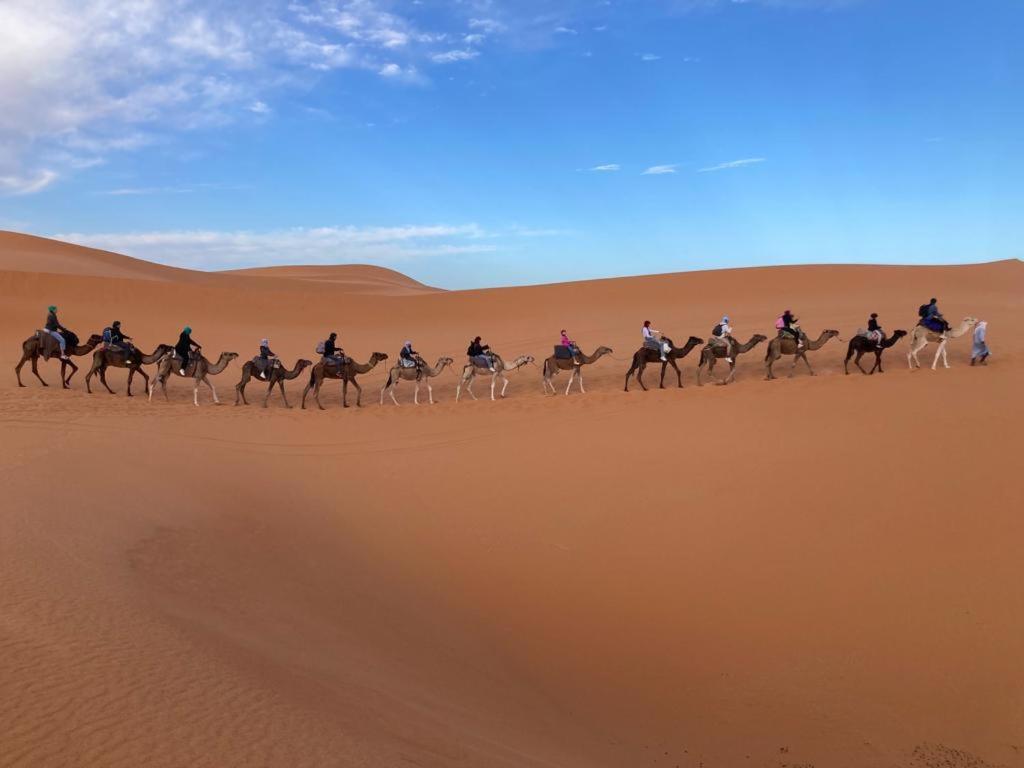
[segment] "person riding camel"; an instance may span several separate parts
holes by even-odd
[[[399,360],[402,367],[422,369],[424,362],[420,354],[413,349],[413,345],[410,340],[406,340],[399,354]]]
[[[48,307],[48,312],[44,328],[54,339],[58,343],[60,351],[60,360],[66,360],[70,359],[66,353],[66,341],[65,336],[68,332],[65,327],[61,325],[57,317],[57,308],[54,304]]]
[[[928,304],[919,306],[919,315],[920,319],[918,324],[940,334],[945,338],[945,334],[950,330],[950,325],[939,310],[937,306],[937,299],[933,297]]]
[[[113,351],[120,351],[125,353],[126,358],[131,357],[135,351],[134,345],[131,342],[132,337],[123,333],[120,320],[114,320],[109,329],[105,329],[104,336],[109,349]]]
[[[877,319],[878,313],[872,313],[868,321],[866,335],[867,338],[875,343],[877,348],[881,348],[885,337],[884,332]]]
[[[711,336],[711,344],[716,344],[726,347],[726,354],[725,361],[731,364],[733,361],[729,353],[733,341],[732,334],[733,330],[729,323],[729,316],[723,316],[720,322],[713,328]]]
[[[192,327],[185,325],[175,346],[175,353],[180,361],[179,370],[179,374],[184,376],[187,367],[193,356],[193,349],[197,352],[201,350],[202,346],[191,338]]]
[[[331,332],[328,337],[323,343],[323,358],[323,362],[328,365],[341,364],[344,360],[344,351],[341,347],[337,345],[337,332]]]
[[[270,372],[278,360],[277,356],[269,349],[269,340],[265,338],[261,340],[257,362],[257,366],[259,369],[259,375],[261,379],[267,379]]]
[[[471,342],[466,351],[471,363],[483,367],[487,367],[491,372],[495,372],[493,357],[489,345],[481,344],[481,336],[476,336]]]
[[[789,308],[776,320],[776,328],[778,329],[780,338],[788,335],[797,341],[797,345],[798,349],[803,348],[803,336],[798,324],[799,319],[795,317]]]
[[[577,366],[582,365],[581,357],[581,353],[578,346],[575,341],[571,340],[568,335],[566,330],[562,328],[560,342],[559,346],[567,349],[569,356]]]
[[[671,351],[671,347],[668,343],[663,341],[661,332],[651,328],[651,321],[645,320],[642,328],[643,346],[659,352],[661,362],[667,362],[667,354]]]

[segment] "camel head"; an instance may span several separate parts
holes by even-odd
[[[594,354],[595,358],[597,356],[613,353],[613,349],[609,347],[605,346],[600,346],[595,350]]]
[[[103,337],[99,334],[91,334],[87,342],[93,346],[97,346],[103,342]]]
[[[454,359],[450,357],[441,357],[438,362],[438,366],[443,369],[446,366],[453,365]]]
[[[388,359],[388,355],[386,353],[378,352],[374,352],[371,356],[370,360],[370,364],[375,365],[379,362],[384,361]]]
[[[239,357],[239,353],[235,352],[223,352],[222,356],[225,362],[228,363]]]
[[[298,359],[296,366],[298,371],[304,370],[306,368],[313,365],[312,361],[305,359]]]
[[[893,344],[901,338],[907,335],[907,331],[905,330],[899,329],[894,331],[890,338],[893,339]]]
[[[760,334],[756,334],[752,337],[751,342],[756,345],[767,340],[767,336]]]
[[[838,330],[830,329],[823,331],[823,335],[826,339],[834,337],[838,337],[840,334]]]
[[[704,344],[704,339],[694,336],[690,336],[687,342],[687,346],[693,347]]]

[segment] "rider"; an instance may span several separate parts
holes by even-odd
[[[331,332],[328,338],[324,343],[323,362],[330,364],[338,363],[344,359],[344,350],[336,344],[337,336],[337,332]]]
[[[569,350],[570,357],[575,365],[580,365],[582,364],[580,351],[575,342],[569,338],[565,329],[561,329],[561,333],[560,346],[564,347]]]
[[[884,332],[877,319],[878,317],[877,313],[872,313],[868,321],[867,328],[867,338],[875,342],[877,347],[881,348],[885,337]]]
[[[126,335],[123,331],[119,320],[115,320],[112,324],[110,328],[109,342],[108,343],[110,348],[124,352],[127,359],[135,350],[131,341],[132,337]]]
[[[734,361],[729,354],[733,340],[732,335],[733,330],[729,323],[729,316],[723,316],[719,324],[714,327],[712,331],[712,343],[717,343],[726,347],[726,355],[725,360],[730,364]]]
[[[796,340],[798,349],[803,348],[803,338],[798,323],[798,319],[793,315],[791,310],[787,309],[776,322],[776,326],[779,331],[780,338],[787,334]]]
[[[192,327],[185,325],[175,346],[175,353],[180,360],[179,375],[185,376],[185,370],[192,356],[193,347],[197,352],[201,350],[201,346],[191,338]]]
[[[937,306],[937,299],[933,297],[927,305],[922,305],[919,309],[919,314],[921,319],[918,323],[943,334],[950,330],[950,326],[940,311]]]
[[[471,342],[467,349],[467,354],[471,361],[481,366],[486,365],[491,372],[495,372],[494,364],[489,345],[481,344],[481,336],[476,336]]]
[[[423,365],[423,361],[419,353],[414,350],[411,340],[406,340],[399,354],[400,364],[404,367],[420,369]]]
[[[45,329],[54,339],[58,343],[60,351],[60,359],[65,360],[70,359],[66,353],[66,341],[63,334],[67,333],[67,329],[61,325],[57,317],[57,308],[54,304],[48,307],[48,312],[45,325]]]
[[[267,379],[267,375],[278,358],[269,348],[269,340],[265,338],[261,340],[259,352],[259,361],[258,366],[260,369],[259,377],[263,379]]]
[[[671,348],[667,342],[663,342],[660,331],[651,328],[651,321],[645,320],[642,328],[643,346],[659,352],[661,362],[667,362],[667,354]]]

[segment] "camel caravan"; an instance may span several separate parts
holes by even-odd
[[[192,381],[194,405],[198,406],[200,384],[207,386],[214,404],[221,403],[211,378],[225,371],[240,354],[225,350],[212,361],[204,355],[189,326],[183,327],[176,344],[158,344],[149,355],[140,351],[116,320],[100,334],[91,334],[85,343],[58,321],[56,306],[49,306],[45,326],[23,342],[21,359],[15,368],[18,385],[24,388],[20,373],[27,361],[42,386],[49,386],[39,373],[38,362],[59,359],[62,388],[67,389],[79,367],[71,358],[93,355],[85,380],[87,393],[95,376],[111,395],[115,393],[105,378],[109,367],[127,369],[127,396],[131,397],[134,375],[142,376],[150,402],[158,386],[167,401],[167,380],[174,376]],[[791,358],[788,376],[793,377],[801,360],[810,376],[816,375],[807,356],[840,335],[838,330],[824,329],[813,339],[801,329],[798,318],[788,309],[777,320],[774,338],[754,333],[745,343],[734,338],[728,315],[715,325],[708,340],[691,335],[681,347],[644,321],[641,346],[633,353],[625,378],[625,392],[632,378],[646,391],[643,375],[648,365],[660,366],[659,388],[664,388],[668,367],[676,373],[678,389],[684,386],[679,362],[697,348],[696,381],[702,387],[705,377],[722,386],[735,381],[737,359],[766,341],[765,380],[775,379],[774,366],[784,355]],[[242,365],[241,379],[235,387],[235,405],[247,405],[246,388],[252,381],[267,385],[261,406],[267,407],[274,390],[279,391],[284,407],[291,408],[284,386],[310,369],[299,405],[304,410],[310,393],[318,409],[325,410],[320,395],[325,380],[341,381],[341,407],[348,408],[348,385],[356,389],[355,406],[361,407],[362,388],[357,379],[390,358],[385,352],[373,352],[365,364],[347,356],[339,344],[335,332],[315,346],[320,360],[298,359],[290,369],[271,351],[268,338],[261,341],[258,354]],[[842,370],[849,375],[851,358],[862,374],[883,373],[882,354],[909,335],[908,368],[921,368],[919,354],[929,343],[938,345],[931,367],[935,371],[940,360],[948,369],[948,343],[972,332],[973,341],[971,365],[986,365],[990,352],[987,345],[987,323],[969,315],[955,328],[944,319],[934,298],[918,309],[919,321],[911,332],[900,329],[886,335],[875,312],[848,342]],[[490,400],[505,398],[510,382],[508,374],[535,364],[535,357],[526,354],[507,360],[476,337],[469,343],[461,373],[455,372],[455,358],[442,355],[432,367],[406,340],[379,393],[380,406],[388,398],[397,407],[396,391],[403,380],[413,385],[413,403],[419,405],[421,388],[426,388],[428,404],[434,405],[434,382],[447,370],[456,380],[455,402],[461,401],[463,391],[475,400],[473,385],[478,378],[490,382]],[[560,372],[568,373],[565,396],[577,382],[580,393],[585,393],[583,369],[614,353],[611,347],[599,346],[588,356],[563,329],[560,341],[541,365],[541,384],[544,395],[558,395],[554,381]],[[714,369],[720,361],[729,368],[723,378],[715,378]],[[864,355],[875,357],[869,371],[860,366]],[[143,368],[150,365],[156,366],[152,378]]]

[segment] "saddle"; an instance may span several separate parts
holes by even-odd
[[[570,360],[573,359],[573,353],[571,349],[563,345],[554,345],[554,355],[556,359]]]
[[[343,355],[324,359],[324,363],[325,367],[334,370],[340,370],[348,361],[348,357]]]

